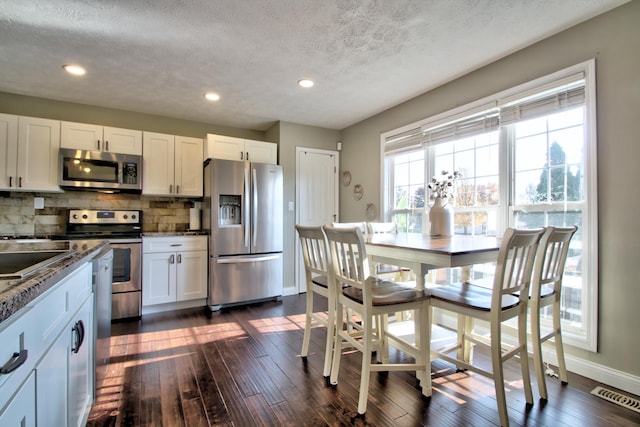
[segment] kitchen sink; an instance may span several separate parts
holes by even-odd
[[[8,252],[0,252],[0,279],[21,279],[53,264],[69,257],[73,256],[76,252],[75,250],[48,250],[46,251],[30,251]]]

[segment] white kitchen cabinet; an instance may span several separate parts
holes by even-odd
[[[203,197],[203,168],[201,155],[203,144],[202,139],[164,134],[144,132],[143,157],[143,194],[180,197]]]
[[[60,192],[61,190],[58,185],[58,152],[60,145],[60,121],[29,117],[0,114],[0,152],[2,156],[0,167],[0,190],[15,191],[29,191]]]
[[[241,161],[246,160],[253,162],[262,163],[277,164],[277,144],[273,143],[212,134],[207,134],[207,139],[204,154],[204,159],[214,158]]]
[[[11,359],[13,352],[26,355],[11,373],[0,375],[0,408],[4,408],[0,414],[0,425],[30,425],[81,426],[86,422],[93,399],[93,312],[92,275],[91,265],[87,263],[79,268],[0,325],[0,359],[2,364]],[[70,352],[80,335],[73,328],[80,319],[84,326],[84,341],[76,354]]]
[[[143,307],[199,299],[207,298],[207,268],[208,256],[206,236],[176,236],[174,237],[143,237],[143,277],[142,300]]]
[[[142,131],[109,127],[105,127],[97,125],[81,123],[67,122],[62,121],[61,124],[61,148],[67,148],[85,150],[137,155],[142,155]]]
[[[20,387],[4,409],[0,411],[0,426],[9,426],[32,427],[36,427],[36,411],[35,388],[35,372],[31,373]]]

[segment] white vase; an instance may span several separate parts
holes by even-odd
[[[429,211],[430,231],[430,236],[452,236],[454,233],[454,212],[452,207],[448,205],[448,200],[445,198],[436,198]]]

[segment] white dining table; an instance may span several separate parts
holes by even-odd
[[[477,264],[496,261],[501,239],[494,237],[459,235],[433,237],[419,233],[379,233],[364,235],[366,251],[372,267],[378,263],[389,264],[411,269],[416,276],[416,289],[424,289],[425,283],[425,276],[430,269],[457,267],[465,267]],[[463,273],[462,282],[469,282],[468,271],[466,268],[466,278]]]

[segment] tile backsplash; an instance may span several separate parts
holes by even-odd
[[[143,232],[176,232],[187,231],[189,226],[189,210],[196,200],[143,196],[139,194],[132,194],[120,193],[108,194],[96,192],[76,191],[69,191],[62,193],[38,193],[0,192],[0,237],[41,237],[65,234],[65,214],[68,209],[127,209],[143,211]],[[44,209],[34,209],[34,197],[42,197],[44,201]]]

